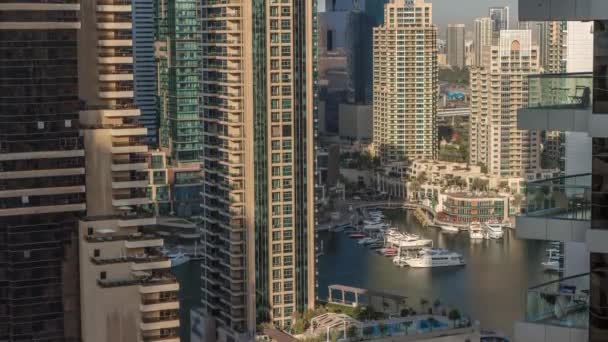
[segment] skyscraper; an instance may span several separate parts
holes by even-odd
[[[541,66],[546,73],[562,73],[566,71],[567,33],[567,22],[559,21],[544,22],[543,29],[541,32],[543,45],[541,49],[545,53],[541,53]]]
[[[78,340],[80,336],[78,268],[78,218],[86,211],[84,149],[78,126],[78,112],[80,108],[78,89],[78,51],[77,47],[80,3],[73,0],[45,2],[34,5],[29,0],[16,0],[0,4],[0,261],[0,341],[31,341],[42,339],[59,341]]]
[[[538,57],[538,48],[531,45],[531,34],[529,30],[502,30],[497,44],[492,45],[489,51],[490,55],[485,65],[471,69],[471,109],[469,161],[473,164],[485,164],[492,175],[504,177],[523,177],[527,171],[539,168],[540,138],[537,131],[519,130],[515,127],[517,120],[517,109],[525,106],[528,100],[527,85],[527,75],[539,72]]]
[[[374,29],[374,81],[373,120],[374,124],[373,139],[375,152],[384,160],[395,160],[421,158],[435,159],[437,154],[437,128],[436,123],[438,80],[437,51],[437,29],[432,23],[432,5],[421,0],[410,1],[402,0],[391,0],[385,7],[385,20],[383,25]]]
[[[84,139],[86,166],[86,197],[88,205],[86,215],[78,224],[80,290],[81,340],[90,342],[103,341],[152,341],[156,340],[179,341],[179,303],[177,299],[178,283],[170,272],[171,261],[161,253],[162,239],[145,232],[147,228],[154,231],[155,209],[151,182],[161,178],[149,171],[152,162],[147,145],[147,129],[136,121],[141,113],[135,102],[133,56],[133,6],[123,0],[91,0],[81,6],[82,27],[79,34],[79,95],[83,108],[79,113],[81,133]]]
[[[465,24],[449,24],[447,30],[447,64],[453,67],[463,68],[465,65]]]
[[[205,246],[205,260],[202,266],[203,310],[217,321],[219,340],[252,341],[257,323],[270,322],[282,327],[291,325],[292,313],[314,307],[315,297],[314,210],[314,141],[316,28],[315,24],[316,6],[314,1],[294,0],[277,2],[257,1],[229,1],[203,0],[201,10],[203,41],[222,43],[202,45],[202,65],[206,79],[202,89],[204,190],[203,195],[203,242]]]
[[[474,24],[474,43],[473,41],[474,49],[474,66],[480,66],[483,64],[484,54],[487,50],[488,47],[492,45],[492,32],[494,24],[493,20],[487,16],[483,18],[476,18]]]
[[[138,120],[148,131],[147,139],[150,144],[157,144],[158,130],[158,117],[155,88],[156,84],[156,72],[154,56],[154,24],[155,20],[154,13],[154,1],[148,0],[132,0],[133,26],[133,42],[135,101],[142,114]]]
[[[509,15],[510,15],[508,5],[503,7],[489,7],[489,16],[494,22],[493,30],[495,37],[499,37],[499,30],[506,30],[510,29],[509,20],[510,20]]]
[[[200,215],[200,193],[202,189],[201,155],[203,150],[202,145],[202,108],[200,98],[203,87],[217,87],[216,82],[209,72],[201,69],[201,58],[202,44],[212,47],[224,43],[229,39],[225,37],[216,41],[201,40],[200,27],[201,23],[197,13],[200,0],[158,0],[156,7],[156,67],[158,74],[157,90],[156,88],[160,127],[159,132],[159,147],[167,153],[171,178],[171,193],[172,213],[177,216],[188,218]],[[222,82],[231,82],[226,79]]]

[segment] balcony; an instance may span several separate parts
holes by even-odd
[[[178,298],[170,301],[148,302],[150,301],[140,303],[140,311],[143,313],[155,312],[167,310],[178,310],[180,306]],[[157,292],[162,292],[161,290]],[[168,285],[164,285],[165,287]]]
[[[590,227],[591,209],[591,174],[585,174],[569,176],[549,179],[526,183],[526,202],[523,208],[524,213],[516,218],[517,238],[529,239],[550,240],[566,242],[584,242],[586,238],[586,231]]]
[[[525,321],[515,323],[515,340],[520,341],[551,341],[555,340],[564,341],[585,341],[589,318],[589,274],[587,273],[548,282],[529,289],[527,293]],[[558,336],[565,336],[570,338],[563,339]]]
[[[140,325],[141,330],[157,330],[162,329],[175,328],[179,327],[179,317],[176,315],[170,315],[172,316],[160,317],[142,317],[142,321]]]
[[[97,12],[108,13],[112,13],[131,12],[132,10],[131,4],[131,0],[97,0]]]
[[[528,108],[518,109],[518,128],[527,129],[554,130],[576,132],[587,132],[592,108],[593,78],[591,73],[574,73],[570,74],[553,74],[529,75]]]

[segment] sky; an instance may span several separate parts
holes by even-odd
[[[488,8],[495,6],[510,6],[511,25],[515,24],[517,17],[517,6],[518,0],[426,0],[433,4],[433,22],[438,25],[440,30],[444,31],[448,23],[463,23],[467,26],[467,30],[472,30],[473,20],[478,17],[488,16]],[[443,33],[439,35],[444,36]]]
[[[509,6],[512,25],[517,21],[517,5],[518,1],[529,1],[527,0],[425,0],[433,4],[433,22],[439,26],[439,36],[442,37],[445,35],[445,30],[448,23],[465,23],[467,31],[472,31],[474,18],[488,16],[488,8],[495,6]],[[349,8],[353,5],[353,0],[336,0],[336,8],[340,9],[345,8]],[[318,0],[320,8],[325,8],[324,3],[333,0]],[[364,0],[367,1],[378,1],[376,0]]]

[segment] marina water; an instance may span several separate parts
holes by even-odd
[[[319,258],[318,297],[322,300],[327,299],[327,285],[339,284],[398,293],[408,297],[408,305],[416,310],[420,311],[420,299],[424,298],[432,304],[437,298],[445,306],[457,309],[463,314],[481,322],[481,328],[498,330],[512,337],[514,321],[523,319],[525,315],[525,301],[527,288],[537,284],[556,279],[558,275],[543,272],[540,265],[545,256],[546,242],[516,239],[514,230],[506,229],[502,240],[471,240],[467,231],[456,234],[444,234],[437,228],[423,228],[415,219],[412,212],[404,210],[386,210],[385,221],[404,232],[416,234],[423,238],[432,239],[436,248],[443,248],[462,254],[466,262],[466,266],[415,269],[406,267],[400,268],[394,265],[391,258],[384,257],[351,239],[344,233],[320,232],[317,245],[323,245],[323,253]]]

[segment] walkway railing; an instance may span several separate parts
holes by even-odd
[[[526,188],[526,202],[524,215],[556,219],[573,220],[590,220],[591,216],[591,174],[580,174],[578,175],[554,178],[527,183]]]
[[[545,283],[529,289],[527,294],[526,307],[526,320],[530,322],[536,322],[545,324],[584,329],[588,328],[589,290],[589,273],[585,273]]]

